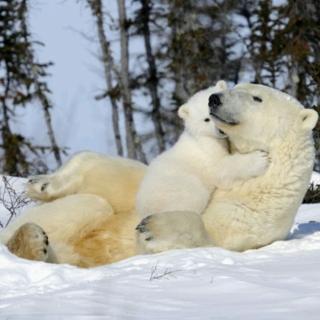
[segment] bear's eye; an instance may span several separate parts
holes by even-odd
[[[261,103],[263,101],[262,98],[261,98],[257,96],[253,96],[253,100]]]
[[[210,118],[205,118],[204,120],[205,122],[209,122],[210,120]]]

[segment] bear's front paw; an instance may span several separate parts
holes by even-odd
[[[33,223],[26,223],[17,230],[7,244],[9,251],[18,256],[25,259],[41,261],[47,261],[49,257],[49,242],[48,237],[41,227]]]
[[[30,198],[38,200],[49,200],[55,198],[55,197],[59,191],[61,186],[59,179],[51,175],[38,175],[29,178],[27,183],[26,186],[26,193]]]
[[[138,248],[141,253],[155,253],[173,249],[192,248],[194,247],[209,246],[213,244],[208,237],[201,218],[199,215],[193,212],[183,211],[175,211],[173,212],[167,212],[151,215],[143,219],[136,228],[137,232],[137,240]]]
[[[267,152],[263,151],[255,151],[249,154],[248,153],[249,159],[248,172],[249,176],[254,177],[260,176],[264,174],[267,170],[269,166],[270,162],[269,156]]]

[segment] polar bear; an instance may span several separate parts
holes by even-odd
[[[29,194],[45,203],[30,209],[18,218],[5,230],[0,233],[1,243],[6,243],[10,251],[23,258],[60,263],[67,263],[83,267],[91,267],[117,261],[136,254],[138,249],[145,252],[158,252],[167,249],[214,245],[237,251],[256,248],[286,237],[309,182],[314,159],[314,147],[311,133],[317,121],[317,113],[312,110],[304,109],[296,100],[285,94],[264,86],[248,84],[242,84],[209,99],[212,115],[217,127],[228,135],[234,150],[241,153],[247,153],[262,149],[269,154],[270,164],[265,174],[247,181],[238,182],[229,190],[216,190],[207,208],[202,216],[190,211],[179,211],[169,214],[161,213],[147,217],[135,228],[139,221],[138,215],[133,210],[137,190],[146,171],[146,167],[136,161],[102,156],[89,153],[77,155],[56,173],[31,179],[27,187]],[[138,239],[139,248],[136,247],[136,235]]]
[[[148,166],[137,195],[137,211],[141,218],[161,212],[180,211],[186,210],[200,214],[204,211],[213,193],[216,188],[228,188],[233,185],[235,181],[248,179],[263,174],[267,168],[268,162],[267,154],[260,151],[254,151],[247,154],[229,153],[228,142],[224,135],[216,127],[209,114],[209,108],[208,104],[209,98],[212,94],[227,89],[226,81],[219,81],[216,85],[198,92],[179,108],[178,115],[184,122],[185,129],[174,146],[157,157]]]
[[[145,172],[146,166],[138,161],[117,157],[106,156],[90,152],[82,152],[75,155],[59,169],[52,174],[31,177],[26,185],[26,193],[31,198],[43,202],[34,207],[27,209],[5,229],[0,232],[0,243],[6,244],[10,251],[20,257],[32,260],[37,260],[55,263],[66,263],[82,267],[91,267],[117,261],[136,254],[135,226],[139,223],[138,217],[134,213],[136,193]]]
[[[246,153],[256,150],[262,150],[268,153],[270,158],[270,165],[264,175],[245,181],[237,182],[228,190],[218,189],[214,194],[209,205],[201,217],[191,212],[181,211],[152,215],[144,219],[137,228],[138,232],[139,244],[144,252],[157,252],[174,248],[190,247],[193,243],[205,245],[213,245],[236,251],[241,251],[257,248],[286,238],[292,225],[298,208],[308,187],[314,162],[314,146],[312,136],[312,130],[318,121],[318,115],[314,110],[304,109],[298,101],[286,94],[266,86],[254,84],[240,84],[234,88],[218,94],[213,94],[209,99],[210,113],[217,127],[228,135],[234,151]]]

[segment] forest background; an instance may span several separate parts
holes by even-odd
[[[55,1],[25,0],[0,0],[0,173],[16,176],[26,176],[50,171],[61,165],[70,154],[84,149],[137,159],[146,163],[171,146],[177,140],[183,126],[177,115],[177,110],[191,95],[221,79],[226,80],[230,86],[243,81],[264,84],[284,91],[295,97],[308,108],[320,109],[320,2],[316,0],[281,0],[276,1],[264,0],[185,0],[77,0]],[[313,130],[317,152],[315,170],[320,171],[320,124]],[[310,202],[320,202],[320,188],[311,186],[305,201]]]

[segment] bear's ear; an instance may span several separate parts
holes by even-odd
[[[318,115],[316,111],[312,109],[302,109],[304,110],[300,111],[300,118],[302,122],[302,128],[306,130],[311,130],[316,126],[318,119]]]
[[[181,106],[178,110],[178,115],[180,118],[185,120],[188,116],[189,112],[187,104],[185,104]]]
[[[216,89],[223,91],[228,89],[226,81],[223,80],[219,80],[216,84]]]

